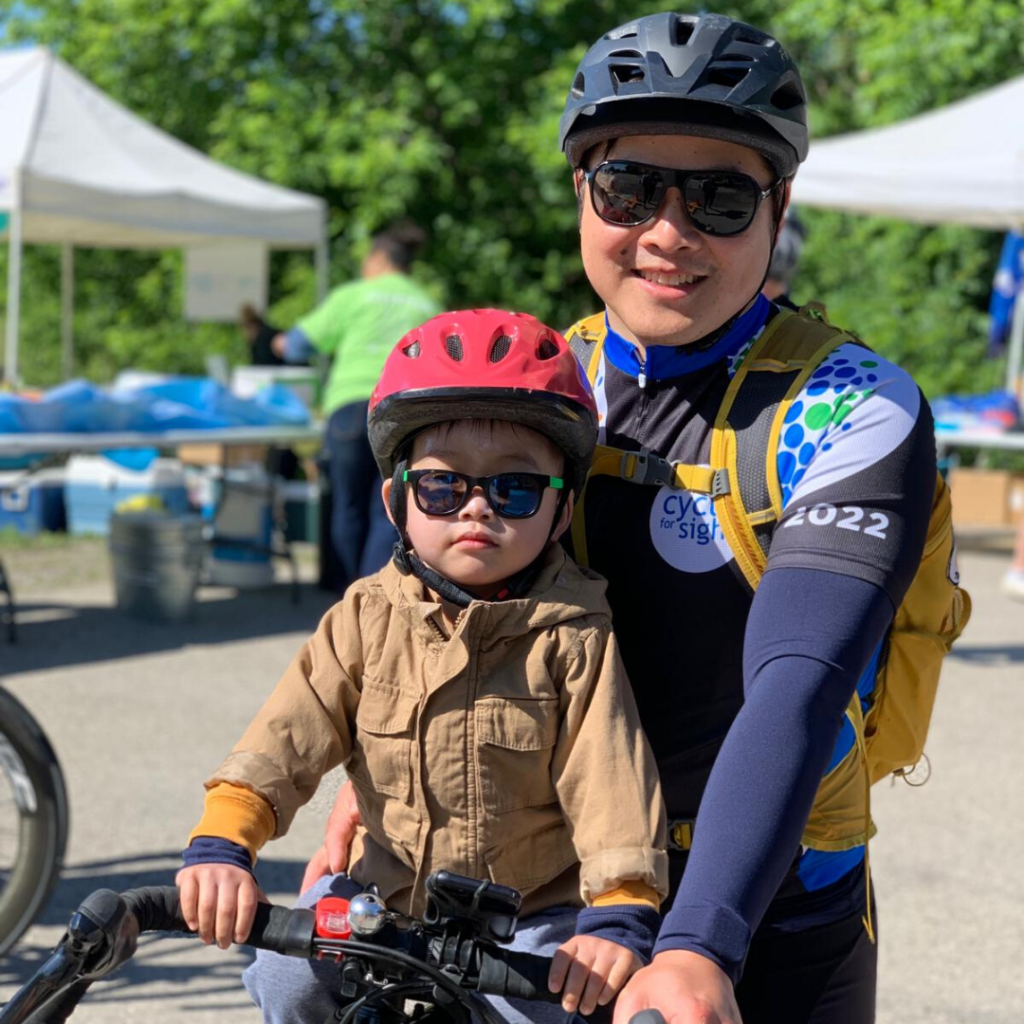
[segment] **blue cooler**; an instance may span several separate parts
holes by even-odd
[[[60,531],[65,528],[64,469],[48,469],[28,475],[21,473],[0,473],[0,530],[12,528],[25,535],[33,535],[46,531]]]
[[[190,510],[183,467],[177,459],[156,458],[145,470],[132,470],[103,457],[104,456],[73,456],[66,465],[65,498],[69,533],[76,535],[109,535],[110,529],[109,520],[116,508],[126,500],[140,496],[157,498],[168,513],[181,514]]]

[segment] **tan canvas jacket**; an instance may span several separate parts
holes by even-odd
[[[285,834],[297,809],[311,797],[324,773],[342,763],[355,785],[364,825],[355,842],[350,872],[358,882],[376,882],[391,905],[415,914],[423,911],[423,882],[429,872],[442,868],[516,887],[524,893],[524,915],[558,904],[581,904],[632,879],[667,894],[666,822],[654,760],[643,733],[611,627],[603,580],[577,566],[553,545],[537,583],[525,599],[471,603],[447,637],[440,608],[417,578],[401,575],[393,565],[353,585],[320,622],[232,753],[207,783],[208,788],[224,782],[252,790],[274,807],[277,835]]]

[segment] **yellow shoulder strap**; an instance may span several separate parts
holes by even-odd
[[[590,382],[594,385],[607,331],[606,330],[605,314],[601,312],[580,320],[565,332],[565,337],[572,350],[583,367]]]
[[[777,313],[747,354],[733,378],[717,414],[713,430],[710,456],[712,471],[726,472],[730,486],[716,496],[716,510],[724,535],[748,584],[755,590],[766,567],[769,530],[756,531],[769,526],[782,515],[782,500],[776,460],[780,433],[791,403],[822,360],[838,345],[856,338],[830,325],[819,308],[799,312],[783,309]],[[764,499],[750,509],[751,492],[759,491],[741,476],[741,467],[764,466]],[[750,375],[771,374],[776,376],[768,382]],[[758,414],[776,407],[770,419]]]

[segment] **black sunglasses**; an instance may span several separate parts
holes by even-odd
[[[743,232],[750,226],[762,201],[770,196],[782,183],[781,178],[764,190],[748,174],[719,170],[681,171],[626,160],[609,160],[585,173],[595,214],[608,223],[621,226],[637,226],[650,220],[660,207],[669,187],[679,188],[689,220],[697,230],[712,236],[732,236]]]
[[[411,483],[416,504],[423,514],[438,516],[451,515],[464,506],[476,487],[480,487],[489,505],[498,516],[510,519],[524,519],[535,515],[540,507],[544,490],[549,487],[559,490],[565,488],[563,479],[542,474],[525,472],[508,472],[485,477],[475,477],[453,471],[438,469],[404,471],[403,481]]]

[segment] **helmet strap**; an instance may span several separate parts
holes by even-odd
[[[762,279],[750,300],[718,328],[694,342],[685,346],[684,351],[693,355],[706,351],[724,337],[743,313],[758,296],[766,283],[770,271],[771,261],[780,233],[785,205],[783,197],[786,179],[782,179],[772,197],[774,226],[769,254]]]

